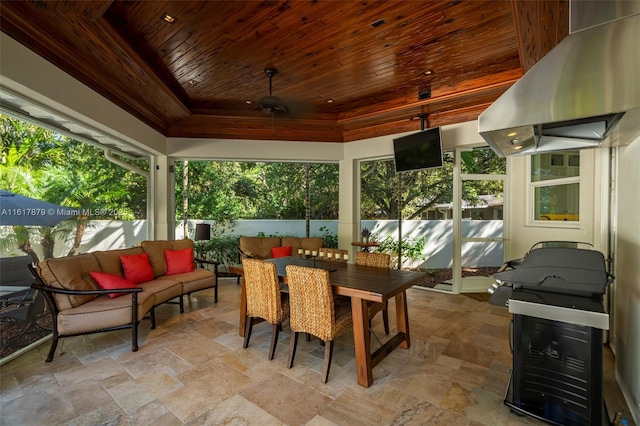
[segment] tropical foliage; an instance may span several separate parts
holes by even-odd
[[[402,195],[402,220],[420,219],[423,212],[437,204],[450,203],[453,199],[453,179],[454,153],[450,151],[443,154],[443,167],[439,168],[396,173],[393,159],[385,160],[367,161],[361,163],[361,219],[398,219],[398,194]],[[506,174],[506,161],[496,156],[491,149],[461,152],[461,173],[466,174]],[[490,194],[500,196],[502,192],[501,182],[496,181],[472,181],[463,187],[463,199],[470,202],[478,201],[478,196]]]
[[[391,264],[394,268],[398,266],[398,254],[400,247],[402,250],[402,263],[401,268],[405,266],[409,261],[426,260],[423,251],[428,241],[427,237],[423,236],[415,239],[411,238],[403,238],[403,239],[400,245],[397,239],[395,239],[391,236],[387,236],[376,249],[376,251],[390,254],[391,258]]]
[[[4,236],[2,242],[6,248],[15,247],[38,260],[39,256],[31,248],[31,239],[38,239],[43,249],[42,258],[52,257],[56,239],[61,236],[69,241],[70,249],[67,254],[74,254],[78,248],[90,219],[115,219],[122,220],[141,219],[146,217],[146,194],[147,183],[145,178],[108,161],[101,150],[58,133],[0,114],[0,134],[2,138],[0,148],[0,188],[15,193],[77,209],[81,214],[55,227],[13,227],[13,232]],[[148,161],[123,159],[139,168],[148,170]],[[113,217],[107,213],[118,211],[118,217]]]
[[[186,217],[208,220],[214,220],[221,224],[227,224],[239,219],[304,219],[308,216],[312,219],[338,219],[338,165],[334,164],[221,162],[203,161],[188,161],[188,180],[176,179],[176,200],[182,200],[188,192],[188,202]],[[183,176],[186,162],[176,162],[176,176]],[[177,219],[184,219],[185,215],[183,207],[178,201],[176,215]]]
[[[361,180],[362,190],[361,215],[362,219],[398,219],[398,192],[402,198],[402,219],[419,219],[421,212],[427,209],[434,204],[446,202],[452,198],[452,184],[453,158],[452,154],[446,154],[444,165],[441,169],[432,169],[399,173],[395,173],[394,160],[372,161],[361,163]]]

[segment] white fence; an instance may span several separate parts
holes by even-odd
[[[446,268],[452,267],[453,248],[453,222],[449,220],[406,220],[402,222],[403,237],[410,238],[427,237],[427,243],[423,251],[426,261],[404,266],[418,266],[431,269]],[[147,228],[145,219],[135,221],[91,221],[86,230],[78,254],[98,250],[105,250],[135,246],[138,242],[147,239]],[[225,234],[238,235],[256,235],[261,233],[268,235],[305,236],[305,220],[239,220],[234,228],[225,230]],[[503,263],[502,243],[469,243],[464,245],[462,255],[463,265],[471,267],[498,266]],[[462,229],[463,237],[501,237],[503,233],[502,222],[485,220],[464,220]],[[390,235],[397,240],[397,221],[385,220],[368,220],[362,222],[362,226],[370,229],[375,237],[381,240]],[[337,234],[338,222],[329,220],[313,220],[310,224],[310,236],[321,236],[325,234],[325,230],[332,234]],[[72,235],[60,236],[56,242],[54,256],[58,257],[65,256],[71,246]],[[0,257],[23,255],[20,251],[5,244],[0,253]],[[31,244],[38,255],[42,258],[42,249],[37,241],[32,239]],[[181,223],[176,228],[176,238],[180,239],[184,237],[183,227]],[[195,224],[203,221],[189,221],[189,236],[193,237]],[[5,238],[12,229],[8,227],[3,227],[1,236]]]

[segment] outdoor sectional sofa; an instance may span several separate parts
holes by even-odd
[[[281,256],[288,252],[288,247],[291,247],[290,255],[294,256],[298,256],[298,249],[313,251],[318,251],[323,245],[324,239],[321,237],[312,237],[306,238],[302,237],[261,237],[239,236],[239,250],[240,256],[262,259],[266,259]]]
[[[46,362],[53,360],[59,338],[130,328],[132,332],[132,351],[138,351],[138,324],[149,313],[152,329],[156,328],[154,307],[178,298],[180,313],[184,312],[183,296],[199,290],[215,288],[214,303],[217,302],[217,263],[198,260],[200,267],[196,267],[193,255],[193,240],[185,240],[143,241],[136,247],[105,251],[99,251],[68,257],[47,259],[29,267],[38,282],[32,287],[43,292],[53,318],[53,339]],[[202,268],[204,262],[214,265],[214,271]]]

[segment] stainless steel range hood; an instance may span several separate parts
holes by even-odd
[[[598,2],[571,1],[572,26],[576,25],[575,13],[583,23],[603,18],[602,7],[609,8],[621,3],[614,14],[626,16],[606,23],[572,32],[479,116],[479,133],[499,156],[524,155],[553,151],[627,145],[640,136],[640,2]],[[589,14],[579,8],[600,3],[600,9],[596,8]]]

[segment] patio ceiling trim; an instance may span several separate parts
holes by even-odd
[[[52,112],[50,108],[44,107],[16,95],[4,87],[0,87],[0,112],[5,114],[44,128],[93,146],[102,150],[112,151],[123,157],[135,160],[149,160],[151,153],[127,143],[84,124],[78,124],[76,120],[64,116],[57,112]]]

